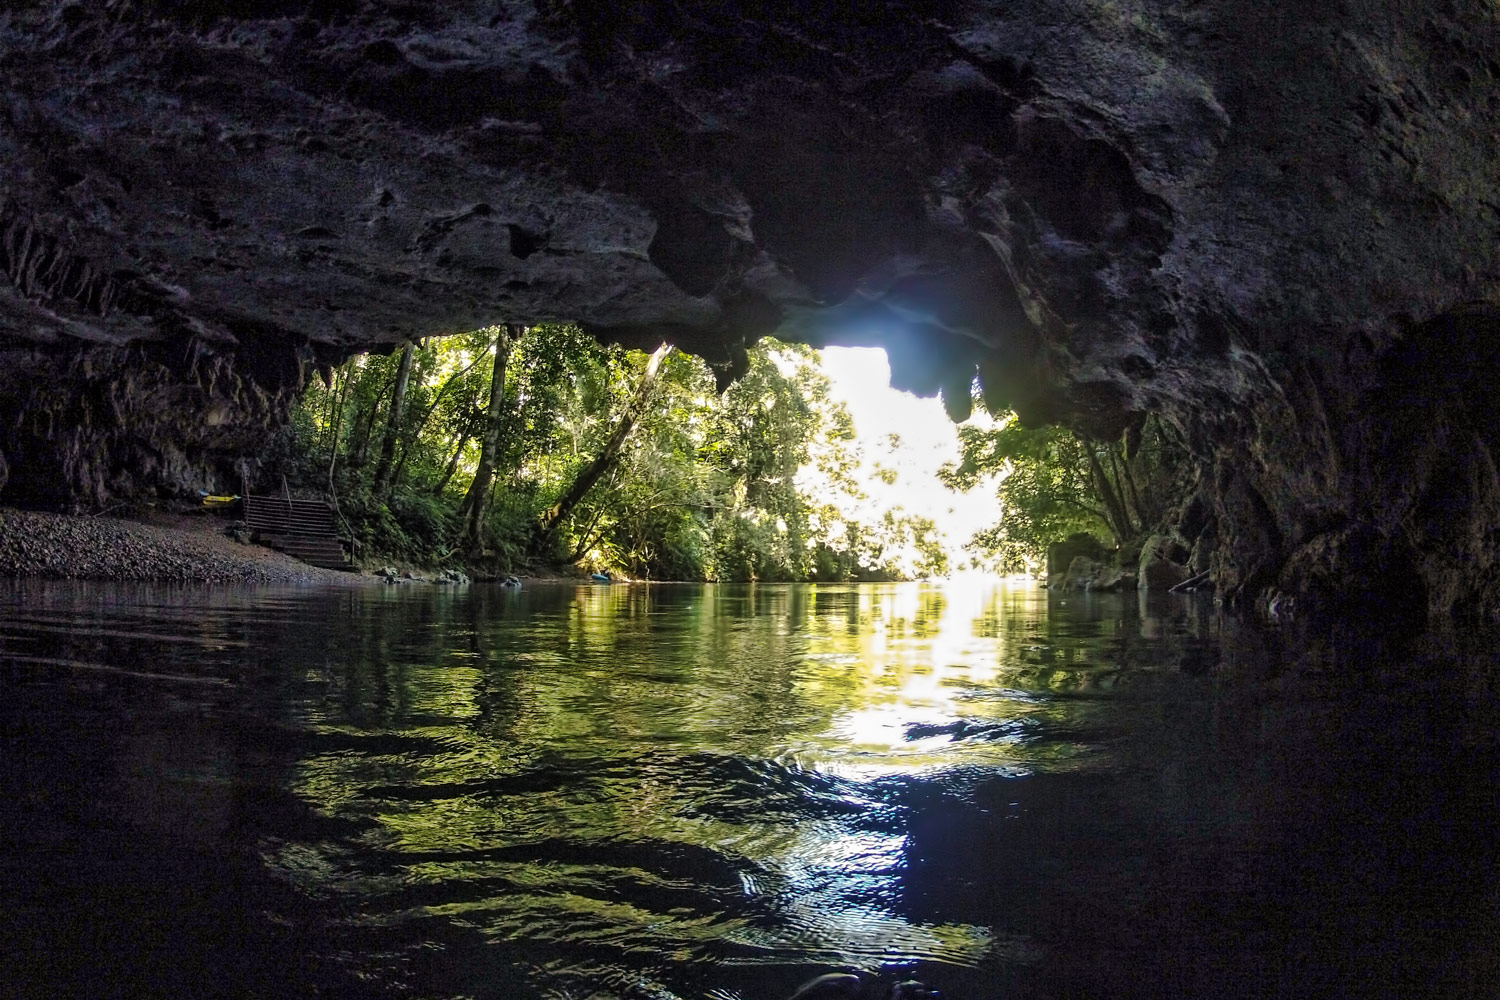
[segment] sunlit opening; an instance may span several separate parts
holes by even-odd
[[[859,464],[854,474],[866,499],[849,504],[845,516],[866,523],[878,523],[888,516],[916,516],[932,519],[935,539],[947,556],[947,576],[979,568],[972,563],[973,553],[965,548],[976,532],[999,521],[1000,505],[993,490],[981,486],[963,494],[950,490],[938,478],[939,468],[961,460],[957,430],[938,397],[923,398],[891,388],[889,363],[884,349],[832,347],[820,351],[824,371],[832,383],[832,397],[847,406],[856,426]],[[909,543],[893,554],[910,576],[921,576],[921,553]],[[815,470],[806,469],[798,484],[816,490]],[[992,419],[978,410],[969,421],[987,425]]]

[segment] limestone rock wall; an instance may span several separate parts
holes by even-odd
[[[733,374],[746,344],[769,332],[810,342],[885,345],[900,387],[943,394],[961,417],[976,373],[988,402],[1107,435],[1146,409],[1162,413],[1190,439],[1203,468],[1190,536],[1231,598],[1289,589],[1333,600],[1354,577],[1431,608],[1493,604],[1497,518],[1489,382],[1499,275],[1500,12],[1490,0],[1343,0],[1299,5],[1227,0],[883,0],[865,4],[695,0],[491,0],[430,4],[377,0],[110,1],[16,0],[0,23],[0,449],[6,499],[85,498],[200,477],[223,456],[254,451],[311,368],[356,349],[505,321],[578,320],[601,336],[643,345],[667,337]]]
[[[112,500],[162,492],[191,495],[198,490],[238,492],[243,482],[254,482],[263,450],[303,387],[304,375],[315,367],[315,348],[290,346],[273,335],[262,334],[231,350],[208,348],[191,338],[112,345],[33,345],[0,350],[0,410],[9,416],[1,434],[9,475],[0,474],[0,489],[23,501],[61,509],[101,510]]]

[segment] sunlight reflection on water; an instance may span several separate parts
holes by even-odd
[[[1493,812],[1483,806],[1496,771],[1490,715],[1405,693],[1394,715],[1375,684],[1328,696],[1316,671],[1291,688],[1283,639],[1224,620],[1203,602],[1052,596],[1028,584],[939,586],[555,586],[528,590],[208,591],[49,585],[0,590],[0,715],[9,738],[0,911],[29,914],[12,955],[66,954],[72,970],[0,959],[7,980],[60,996],[115,967],[138,968],[133,995],[170,995],[177,967],[235,967],[251,995],[614,997],[643,980],[669,994],[770,1000],[831,967],[922,978],[961,1000],[1080,995],[1250,996],[1269,982],[1284,995],[1383,996],[1357,949],[1404,942],[1403,963],[1464,993],[1491,972],[1476,942],[1493,940]],[[1413,941],[1389,900],[1448,920],[1443,949]],[[99,934],[103,925],[152,927],[177,964],[152,965],[131,933]],[[1363,914],[1362,937],[1321,932],[1351,914]],[[1409,868],[1399,852],[1369,845],[1407,844],[1433,855]],[[78,899],[88,901],[91,925],[70,925]],[[1390,748],[1393,717],[1409,742]],[[1438,972],[1439,950],[1464,959]]]

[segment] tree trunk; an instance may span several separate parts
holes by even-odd
[[[341,373],[340,369],[335,369],[328,383],[328,399],[324,411],[322,425],[318,440],[318,447],[320,451],[327,446],[330,430],[333,424],[335,408],[338,402],[339,389],[338,384],[338,378]]]
[[[594,534],[594,530],[602,516],[602,509],[579,535],[579,540],[572,553],[564,559],[564,563],[569,565],[574,564],[581,560],[599,536]]]
[[[451,387],[476,366],[483,356],[480,355],[459,371],[449,377],[434,396],[430,404],[422,416],[411,430],[408,437],[414,439],[420,434],[432,417],[441,402]]]
[[[512,347],[525,333],[525,326],[507,325],[502,327],[496,339],[494,367],[488,408],[486,412],[481,444],[481,456],[475,476],[460,507],[460,513],[464,521],[463,542],[472,553],[482,551],[482,530],[499,455],[503,405],[505,395],[506,367]]]
[[[465,429],[459,436],[457,445],[450,458],[440,479],[432,491],[435,496],[441,496],[455,473],[463,450],[471,438],[471,434]]]
[[[381,387],[367,409],[357,408],[354,423],[354,437],[350,465],[363,468],[368,462],[370,441],[373,434],[375,420],[379,410],[381,401],[385,398],[385,385]]]
[[[1129,503],[1135,509],[1137,526],[1142,533],[1155,522],[1156,516],[1153,512],[1148,510],[1143,502],[1129,459],[1124,456],[1123,448],[1119,458],[1119,478]],[[1111,448],[1112,461],[1115,449]]]
[[[450,388],[478,364],[483,358],[482,354],[462,369],[449,377],[434,396],[432,401],[420,418],[406,432],[401,443],[401,457],[392,476],[392,486],[400,484],[411,450]],[[440,484],[433,491],[434,495],[440,495],[456,469],[456,457],[448,466]],[[469,437],[466,431],[461,438],[458,448],[460,454]]]
[[[396,462],[390,478],[390,487],[394,489],[399,487],[403,480],[404,474],[411,449],[411,441],[403,440],[400,445],[400,457]]]
[[[379,459],[374,475],[373,488],[376,494],[384,493],[388,485],[401,425],[406,392],[408,387],[415,348],[415,344],[408,341],[402,353],[396,376]]]
[[[1098,459],[1097,453],[1091,443],[1080,438],[1079,440],[1086,453],[1095,487],[1109,514],[1110,527],[1115,534],[1117,544],[1125,544],[1134,534],[1129,517],[1118,494]]]
[[[1131,503],[1129,495],[1122,478],[1113,446],[1108,444],[1104,448],[1108,463],[1107,475],[1119,501],[1120,512],[1123,516],[1125,525],[1133,536],[1134,530],[1134,522],[1131,516]],[[1105,467],[1101,461],[1101,469]]]
[[[634,394],[613,431],[593,461],[582,470],[572,485],[554,505],[543,516],[540,523],[543,545],[547,544],[598,480],[610,470],[617,460],[624,444],[639,417],[649,403],[657,382],[662,364],[673,349],[672,344],[663,343],[651,356]]]
[[[337,394],[336,409],[332,419],[330,454],[328,469],[329,490],[332,494],[334,487],[334,474],[339,452],[342,423],[346,407],[349,385],[352,378],[354,362],[350,360],[345,367],[341,386]]]

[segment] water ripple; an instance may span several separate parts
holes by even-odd
[[[229,983],[244,996],[443,997],[579,1000],[770,1000],[831,969],[926,981],[957,1000],[1027,1000],[1071,996],[1386,995],[1362,970],[1389,965],[1449,996],[1477,995],[1499,926],[1471,901],[1496,897],[1493,825],[1497,742],[1417,700],[1375,714],[1411,739],[1371,738],[1352,699],[1295,698],[1255,682],[1240,690],[1219,666],[1219,621],[1189,602],[1144,619],[1134,597],[1061,603],[1036,590],[900,587],[558,587],[318,591],[0,586],[0,711],[8,765],[0,771],[0,976],[19,995],[92,995],[105,982],[132,996],[192,995],[182,976]],[[1422,743],[1449,725],[1463,738]],[[1278,651],[1254,633],[1243,644]]]

